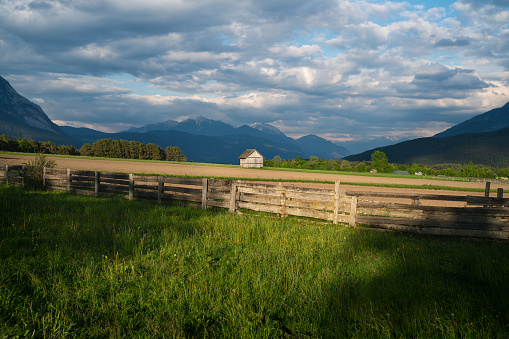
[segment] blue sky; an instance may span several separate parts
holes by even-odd
[[[197,0],[193,1],[161,0],[0,0],[0,73],[23,95],[39,104],[53,121],[61,125],[82,126],[112,132],[146,124],[204,116],[237,126],[259,122],[273,124],[291,137],[315,134],[337,142],[390,138],[394,140],[430,136],[473,116],[509,102],[509,0],[408,1],[282,0]]]

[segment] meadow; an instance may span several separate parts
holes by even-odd
[[[30,337],[49,338],[73,337],[94,338],[127,337],[170,337],[313,338],[446,337],[509,338],[509,242],[502,241],[416,236],[286,218],[282,219],[249,214],[235,215],[219,210],[203,210],[182,206],[162,206],[116,198],[97,198],[53,192],[32,192],[13,187],[0,187],[0,338]]]

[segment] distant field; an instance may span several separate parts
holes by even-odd
[[[199,210],[187,207],[161,206],[115,198],[97,198],[50,192],[27,192],[14,187],[0,187],[0,337],[73,338],[183,337],[262,338],[444,338],[508,338],[509,334],[508,242],[429,237],[377,232],[326,223],[299,222],[291,218],[282,219]]]
[[[435,180],[430,178],[412,176],[374,175],[363,173],[347,173],[319,171],[306,171],[271,169],[247,169],[231,165],[196,164],[190,163],[177,163],[161,161],[142,161],[119,159],[102,159],[71,157],[52,157],[58,168],[67,168],[79,170],[91,170],[117,172],[170,175],[216,178],[230,178],[279,180],[296,182],[300,181],[330,184],[338,180],[345,184],[356,184],[380,186],[385,185],[414,186],[427,186],[446,187],[462,189],[475,189],[481,191],[486,187],[484,183],[458,181]],[[33,159],[33,156],[27,156],[8,153],[0,153],[0,165],[18,165]],[[492,184],[492,189],[502,187],[508,190],[509,184]]]
[[[274,169],[246,169],[239,166],[166,162],[162,161],[140,161],[120,159],[102,159],[57,156],[51,158],[55,160],[58,168],[67,168],[79,170],[92,170],[112,172],[135,173],[182,176],[215,178],[231,178],[249,181],[253,180],[278,182],[279,181],[304,187],[334,189],[334,182],[340,180],[343,190],[379,192],[410,193],[429,194],[431,190],[440,190],[440,194],[451,195],[484,195],[485,183],[476,182],[435,180],[427,178],[411,176],[376,175],[317,171],[278,170]],[[9,153],[0,153],[0,165],[18,165],[33,159],[33,156],[28,156]],[[439,206],[464,206],[459,203],[439,201],[429,201],[424,204],[431,204]],[[495,192],[501,186],[505,191],[505,197],[509,197],[509,184],[493,184],[490,191]],[[398,200],[392,199],[391,202],[398,203],[408,203],[405,199]],[[388,201],[381,197],[380,201]]]

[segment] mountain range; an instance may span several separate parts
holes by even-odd
[[[198,162],[238,163],[238,156],[243,153],[246,149],[255,148],[266,157],[270,159],[277,155],[289,160],[298,156],[308,158],[313,155],[324,158],[339,158],[351,154],[348,150],[329,141],[314,135],[310,135],[296,140],[288,137],[277,128],[267,124],[256,123],[249,126],[245,125],[237,128],[223,122],[200,117],[179,122],[171,120],[165,122],[134,128],[118,133],[106,133],[86,128],[78,128],[63,126],[59,127],[51,121],[39,106],[20,95],[4,78],[0,77],[0,134],[5,134],[11,138],[23,138],[41,141],[52,141],[59,145],[63,144],[72,145],[79,149],[84,143],[92,143],[103,138],[120,140],[137,141],[145,143],[153,143],[163,148],[167,146],[178,146],[188,158]]]
[[[4,134],[12,138],[22,138],[45,141],[50,140],[60,144],[69,144],[74,141],[61,130],[59,126],[53,123],[39,106],[20,95],[3,77],[0,77],[0,134]]]
[[[442,132],[435,135],[434,137],[446,137],[469,133],[479,133],[496,131],[502,129],[509,127],[509,102],[502,107],[493,109],[485,113],[477,115],[472,118],[454,126]]]
[[[497,108],[476,116],[452,127],[432,137],[422,138],[401,142],[391,146],[379,147],[357,154],[345,157],[348,161],[369,161],[373,152],[378,150],[384,152],[391,162],[409,164],[415,163],[427,165],[450,163],[465,164],[471,161],[476,164],[481,164],[498,168],[503,167],[509,167],[509,102],[502,107]]]
[[[11,138],[23,138],[41,141],[52,141],[58,144],[74,145],[78,149],[85,143],[91,144],[99,139],[107,139],[137,141],[144,143],[153,143],[163,148],[167,146],[178,146],[190,160],[201,162],[237,164],[239,155],[247,149],[255,148],[269,160],[278,155],[284,159],[292,159],[298,156],[305,158],[316,156],[327,159],[343,158],[352,161],[369,161],[372,153],[377,150],[385,152],[391,162],[404,163],[417,163],[429,165],[443,163],[457,163],[464,164],[470,161],[475,163],[498,167],[509,167],[509,103],[501,107],[476,116],[430,138],[422,138],[400,142],[394,145],[373,148],[367,151],[353,155],[345,148],[313,134],[296,139],[290,138],[274,126],[260,123],[235,127],[223,122],[200,117],[179,122],[171,120],[155,124],[150,124],[117,133],[107,133],[85,128],[58,126],[51,121],[39,106],[20,95],[5,79],[0,76],[0,134],[4,134]],[[387,144],[391,140],[380,140],[379,146],[383,142]]]
[[[180,147],[183,153],[191,160],[202,162],[227,163],[234,164],[238,163],[238,156],[243,153],[246,149],[255,148],[269,160],[278,155],[285,159],[292,159],[298,156],[308,158],[313,155],[324,158],[340,158],[350,154],[346,149],[315,135],[310,135],[297,139],[288,137],[278,129],[268,124],[256,123],[249,126],[245,125],[236,128],[223,122],[200,117],[194,119],[188,119],[181,122],[171,121],[147,125],[117,133],[107,133],[85,128],[77,128],[62,126],[61,129],[68,135],[79,141],[80,145],[84,143],[92,143],[99,139],[109,139],[137,141],[145,143],[154,143],[164,148],[169,145]]]

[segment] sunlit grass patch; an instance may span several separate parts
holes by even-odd
[[[509,248],[508,242],[426,237],[394,233],[382,233],[327,223],[316,223],[251,215],[235,215],[224,212],[203,211],[187,207],[161,206],[120,199],[85,197],[59,193],[29,192],[10,187],[1,187],[0,195],[0,334],[8,336],[72,337],[296,337],[505,337],[509,335],[509,292],[507,287]]]

